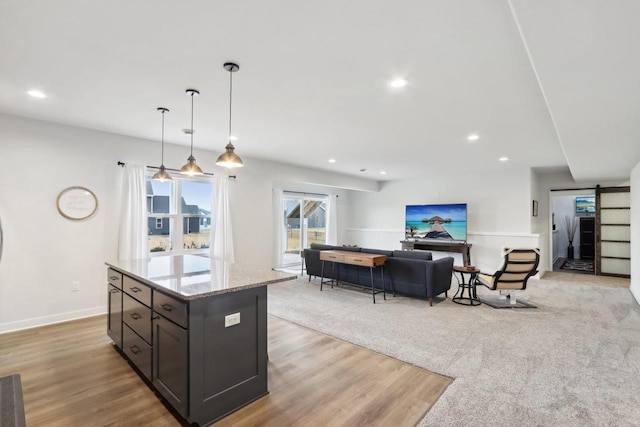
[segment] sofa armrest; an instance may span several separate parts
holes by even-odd
[[[426,262],[426,274],[427,296],[430,297],[434,297],[450,289],[453,271],[453,265],[454,259],[451,257],[446,257],[435,260]]]
[[[306,248],[308,249],[304,249],[305,265],[308,276],[321,276],[321,269],[322,263],[320,259],[320,251],[316,249],[312,249]]]

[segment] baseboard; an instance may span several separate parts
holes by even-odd
[[[630,286],[630,291],[634,297],[637,303],[640,305],[640,289],[636,290],[635,288],[631,287]]]
[[[0,324],[0,334],[18,331],[53,324],[94,316],[107,313],[107,306],[100,306],[102,307],[97,307],[47,316],[23,320]]]

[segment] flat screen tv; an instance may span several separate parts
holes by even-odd
[[[596,213],[595,204],[595,196],[580,196],[576,198],[576,213]]]
[[[455,241],[467,241],[467,204],[438,204],[436,205],[406,205],[405,228],[405,238],[431,239]]]

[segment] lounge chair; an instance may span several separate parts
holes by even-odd
[[[516,290],[522,290],[526,289],[527,281],[530,277],[536,274],[540,257],[539,248],[505,248],[503,252],[504,254],[504,263],[501,269],[492,274],[479,273],[476,279],[476,285],[483,285],[491,290],[498,290],[500,295],[498,300],[491,300],[481,299],[482,302],[495,308],[535,308],[535,306],[522,301],[517,301],[515,294]],[[510,298],[507,303],[507,296]]]

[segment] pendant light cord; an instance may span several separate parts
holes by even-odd
[[[193,99],[194,95],[195,92],[191,92],[191,132],[190,136],[191,142],[191,157],[193,154],[193,118],[194,114],[193,113],[194,107],[194,103]]]
[[[231,131],[232,117],[232,82],[233,70],[229,71],[230,77],[229,106],[229,141],[231,141],[231,137],[232,135]]]
[[[164,139],[165,119],[165,114],[166,110],[162,110],[162,123],[161,142],[162,140],[161,149],[161,165],[165,164],[164,163],[163,161],[164,157]]]

